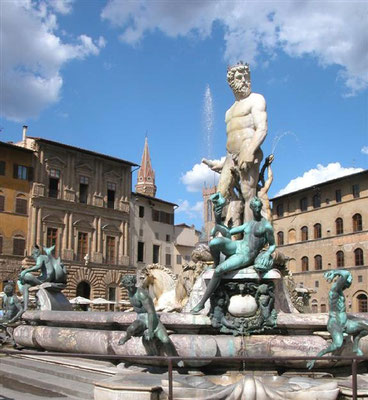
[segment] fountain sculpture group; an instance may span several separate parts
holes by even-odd
[[[299,372],[299,376],[272,376],[271,370],[277,367],[266,362],[228,362],[221,367],[208,361],[196,361],[196,357],[273,356],[319,356],[342,349],[342,354],[350,354],[351,344],[344,342],[344,334],[353,335],[352,350],[358,355],[368,354],[368,341],[360,340],[368,334],[368,321],[359,316],[347,316],[343,290],[351,284],[351,274],[344,270],[327,271],[325,277],[331,282],[336,278],[330,292],[330,316],[299,313],[303,305],[296,308],[293,304],[288,287],[290,276],[286,276],[285,258],[276,248],[267,192],[273,179],[271,168],[273,155],[267,157],[260,171],[263,156],[261,146],[267,134],[266,104],[262,95],[251,92],[249,65],[240,63],[228,69],[228,82],[234,93],[235,101],[226,114],[227,138],[227,153],[224,163],[203,159],[211,169],[220,173],[218,192],[211,197],[215,218],[215,222],[209,247],[202,243],[194,253],[192,264],[184,267],[183,274],[189,274],[175,286],[174,279],[165,293],[161,286],[154,286],[156,266],[146,267],[146,273],[138,286],[136,276],[123,276],[121,284],[128,292],[134,312],[72,312],[61,292],[66,283],[66,271],[61,262],[52,256],[52,249],[46,249],[44,256],[36,246],[33,252],[36,265],[20,274],[18,283],[24,297],[24,312],[12,290],[6,289],[5,318],[9,324],[22,317],[23,323],[14,329],[14,341],[23,347],[68,352],[114,354],[123,356],[158,355],[192,357],[192,361],[186,361],[181,375],[174,375],[175,398],[217,399],[336,399],[340,391],[337,381],[308,378],[306,367],[313,368],[316,362],[280,360],[276,366]],[[114,379],[114,389],[109,382],[96,384],[95,399],[109,398],[118,399],[133,386],[144,386],[153,380],[164,390],[160,396],[164,400],[167,381],[164,375],[140,371],[126,374],[127,366]],[[27,310],[29,289],[38,284],[38,310]],[[317,366],[331,369],[332,361],[317,362]],[[192,373],[205,367],[206,377]],[[331,344],[327,344],[326,338],[326,326],[332,338]],[[254,368],[264,371],[261,377],[253,374]],[[159,314],[157,310],[178,311]],[[37,277],[32,274],[39,269],[42,273]],[[186,367],[194,371],[188,376]],[[242,366],[244,371],[235,373]]]

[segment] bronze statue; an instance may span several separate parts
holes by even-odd
[[[173,356],[177,356],[176,350],[168,335],[164,326],[161,322],[154,307],[153,301],[146,290],[136,286],[137,281],[135,275],[124,275],[121,280],[121,285],[128,290],[129,299],[134,310],[137,314],[137,318],[128,328],[125,336],[120,339],[118,343],[119,345],[123,345],[134,336],[143,336],[143,339],[152,345],[152,341],[156,338],[160,342],[158,348],[152,351],[158,353],[153,355],[160,355],[161,349],[166,355]],[[155,346],[149,346],[152,350]]]
[[[353,344],[353,350],[358,356],[362,356],[363,353],[359,347],[359,342],[361,338],[368,335],[368,320],[361,320],[348,316],[346,312],[345,298],[343,291],[351,286],[352,280],[352,276],[350,272],[346,270],[332,270],[326,272],[324,276],[328,282],[332,282],[336,276],[338,278],[333,284],[329,293],[329,317],[327,325],[327,328],[332,338],[332,343],[326,348],[320,351],[317,355],[317,358],[342,348],[344,341],[344,333],[350,334],[354,337]],[[315,363],[315,359],[307,362],[307,368],[312,369]]]
[[[250,207],[253,213],[253,220],[236,227],[230,229],[222,223],[221,218],[222,210],[225,204],[225,200],[219,192],[210,197],[214,205],[215,219],[215,226],[211,234],[214,236],[217,232],[221,233],[223,237],[215,237],[209,242],[210,251],[214,261],[215,271],[203,297],[199,303],[192,309],[192,313],[197,314],[203,309],[206,302],[215,291],[220,283],[222,276],[227,273],[245,268],[253,265],[256,271],[262,273],[266,272],[272,268],[273,262],[272,254],[276,248],[272,226],[270,222],[261,216],[262,202],[259,198],[255,197],[250,201]],[[244,235],[242,240],[231,240],[231,236],[239,233]],[[222,252],[226,256],[226,260],[220,263],[220,256]],[[264,251],[261,250],[268,244],[270,246]]]
[[[20,301],[14,292],[14,285],[9,283],[5,285],[4,290],[5,295],[2,302],[3,316],[0,321],[1,324],[11,324],[18,321],[23,313],[23,309],[22,305]]]
[[[66,284],[67,280],[67,274],[65,266],[61,262],[60,258],[55,259],[52,254],[55,246],[44,249],[46,254],[42,255],[39,247],[35,245],[32,251],[32,256],[36,262],[35,266],[26,269],[21,272],[17,283],[20,291],[22,292],[24,301],[24,310],[28,310],[29,294],[29,287],[40,285],[46,282],[62,284]],[[40,276],[33,275],[32,272],[41,270]]]

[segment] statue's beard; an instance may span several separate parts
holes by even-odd
[[[232,86],[233,91],[236,96],[245,97],[247,97],[251,92],[251,88],[250,83],[245,83],[245,84],[241,82],[234,82]]]

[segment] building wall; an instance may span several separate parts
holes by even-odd
[[[179,274],[183,265],[191,261],[191,256],[192,252],[200,239],[200,232],[195,229],[194,225],[190,226],[185,224],[175,225],[175,245],[174,249],[175,253],[175,264],[174,271]]]
[[[132,228],[131,235],[132,235],[131,246],[132,264],[141,270],[145,265],[154,263],[153,252],[153,246],[158,246],[159,248],[157,263],[170,267],[174,267],[174,237],[175,233],[174,222],[174,204],[168,203],[152,197],[142,195],[138,193],[133,193],[131,205],[131,224]],[[153,212],[163,212],[172,215],[172,223],[165,223],[153,220]],[[138,242],[144,243],[143,248],[143,258],[138,259]],[[140,206],[142,211],[140,217]],[[165,256],[170,254],[170,257]]]
[[[25,253],[20,255],[14,255],[14,238],[23,238],[25,242],[26,248],[28,239],[27,234],[29,206],[29,196],[33,171],[33,152],[23,149],[21,149],[16,146],[0,142],[0,162],[5,163],[5,169],[4,174],[0,174],[0,196],[3,196],[4,208],[0,213],[0,238],[1,243],[0,254],[0,292],[2,289],[4,281],[16,279],[18,273],[20,269],[21,262],[24,257]],[[14,165],[18,165],[26,167],[28,174],[23,176],[24,179],[14,178]],[[25,213],[19,213],[16,209],[16,199],[18,198],[26,201]]]
[[[273,199],[273,219],[276,241],[278,241],[278,234],[282,232],[284,236],[284,244],[277,247],[290,258],[289,267],[298,285],[315,289],[316,293],[311,298],[311,305],[315,305],[314,310],[323,311],[328,308],[328,293],[331,285],[326,281],[323,275],[327,270],[339,268],[349,269],[353,276],[353,285],[345,291],[349,311],[355,312],[359,311],[357,297],[362,294],[368,296],[368,211],[368,171],[352,175]],[[353,228],[353,217],[356,213],[362,216],[362,230],[354,232]],[[362,250],[364,265],[356,265],[354,251],[358,248]],[[343,220],[343,233],[338,233],[336,229],[336,221],[339,217]],[[338,267],[337,252],[343,252],[344,258],[344,267]],[[321,207],[314,208],[312,198],[317,195],[321,196]],[[321,238],[315,238],[314,231],[315,224],[321,224]],[[315,256],[322,256],[322,270],[316,270]],[[359,185],[360,192],[358,197],[354,198],[352,189],[353,185]],[[306,211],[301,211],[301,201],[303,197],[307,199],[308,206]],[[308,256],[308,271],[303,271],[302,258]],[[303,226],[308,228],[308,240],[303,240],[302,233]],[[336,190],[341,191],[341,202],[336,201]],[[284,211],[281,217],[277,211],[282,204]]]
[[[116,300],[120,300],[126,295],[117,287],[122,274],[135,270],[130,266],[129,249],[131,175],[131,163],[113,159],[107,156],[91,154],[84,150],[41,139],[27,138],[26,143],[27,147],[33,150],[36,159],[33,183],[30,198],[29,215],[27,251],[29,255],[34,242],[43,247],[47,247],[54,243],[48,237],[52,229],[56,246],[56,256],[60,256],[68,271],[68,284],[65,292],[71,297],[75,297],[78,285],[83,282],[90,287],[90,298],[106,297],[109,285],[116,286]],[[57,193],[52,191],[50,180],[55,174],[58,170]],[[85,238],[85,251],[78,253],[80,234]],[[87,185],[85,200],[83,198],[81,182]],[[108,197],[109,188],[115,189],[114,199]],[[32,265],[33,260],[29,259],[27,264]]]

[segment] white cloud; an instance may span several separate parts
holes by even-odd
[[[214,22],[221,22],[225,32],[224,38],[226,45],[224,57],[229,63],[242,59],[254,65],[262,50],[266,52],[269,59],[278,49],[293,57],[308,55],[315,57],[322,66],[337,65],[341,67],[339,75],[352,95],[368,86],[368,62],[366,21],[368,8],[368,1],[338,1],[314,0],[296,1],[292,0],[259,2],[255,1],[237,1],[209,0],[164,2],[148,0],[125,1],[117,0],[110,0],[102,12],[102,17],[121,29],[120,40],[133,45],[141,40],[146,34],[155,30],[160,30],[170,37],[193,36],[204,38],[210,35]]]
[[[104,38],[100,37],[96,43],[88,36],[83,34],[69,43],[63,43],[58,34],[57,13],[66,14],[71,12],[72,0],[51,0],[40,2],[34,2],[30,0],[2,1],[1,8],[1,72],[1,82],[0,115],[10,120],[21,121],[29,117],[36,117],[43,109],[59,100],[63,81],[60,71],[64,64],[74,59],[83,59],[90,55],[97,55],[105,44]]]
[[[362,153],[366,155],[368,155],[368,146],[363,146],[361,150]]]
[[[197,201],[194,205],[190,205],[189,201],[187,200],[182,200],[180,199],[178,203],[179,203],[179,207],[176,209],[176,213],[183,213],[189,218],[194,219],[198,218],[202,218],[203,214],[203,201]]]
[[[180,179],[182,183],[186,186],[186,189],[190,192],[201,192],[204,186],[212,186],[217,185],[219,178],[219,174],[211,170],[207,165],[201,163],[199,164],[195,164],[191,170],[186,172]],[[213,160],[216,161],[222,161],[226,158],[224,157],[219,160]]]
[[[316,168],[310,170],[304,173],[303,176],[295,178],[288,183],[285,188],[281,189],[275,196],[276,197],[318,184],[323,182],[359,172],[364,170],[361,168],[354,168],[352,167],[348,168],[342,167],[340,163],[336,162],[337,163],[331,163],[325,166],[318,164]]]

